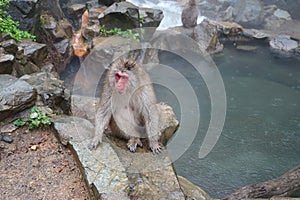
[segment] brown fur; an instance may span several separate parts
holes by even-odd
[[[189,0],[186,4],[182,12],[181,17],[182,23],[184,27],[188,28],[195,27],[197,24],[197,20],[199,13],[198,7],[196,3],[196,0]]]
[[[158,142],[160,135],[158,124],[159,122],[159,114],[156,105],[157,102],[153,87],[149,76],[142,66],[132,60],[127,60],[119,59],[113,63],[106,76],[106,77],[101,95],[98,109],[95,116],[95,135],[89,146],[89,149],[95,149],[98,144],[102,142],[102,138],[105,127],[110,126],[113,134],[128,139],[127,145],[130,151],[135,152],[137,147],[142,145],[140,138],[148,137],[149,142],[149,146],[154,153],[158,153],[161,151],[161,147]],[[121,71],[129,75],[129,79],[124,94],[119,94],[115,87],[115,81],[114,76],[117,71]]]

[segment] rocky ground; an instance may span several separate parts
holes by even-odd
[[[30,131],[25,127],[15,130],[7,136],[11,137],[14,141],[10,144],[0,140],[0,191],[2,200],[21,199],[70,199],[79,200],[90,199],[88,189],[75,159],[70,149],[62,145],[56,138],[54,129],[50,127],[35,129],[37,130]]]

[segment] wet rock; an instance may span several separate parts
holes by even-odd
[[[53,16],[46,14],[44,14],[40,16],[42,22],[41,25],[44,30],[48,33],[50,33],[47,35],[51,37],[50,38],[48,38],[48,40],[51,38],[51,42],[52,41],[55,43],[59,42],[67,38],[71,38],[73,32],[71,24],[65,20],[61,20],[57,21]]]
[[[185,178],[181,176],[178,176],[178,180],[181,188],[183,192],[185,195],[185,199],[188,200],[207,200],[211,199],[205,191],[200,188],[189,181]]]
[[[84,27],[82,33],[84,38],[88,40],[90,40],[94,38],[99,36],[100,34],[100,26],[96,24],[95,24],[91,26]]]
[[[67,10],[68,14],[76,17],[79,18],[81,17],[86,8],[87,7],[83,4],[75,4],[68,6]]]
[[[1,54],[0,52],[0,74],[8,74],[12,73],[13,70],[14,56],[10,54]]]
[[[30,74],[38,72],[40,72],[40,68],[35,65],[35,64],[30,61],[27,62],[25,58],[23,61],[25,62],[18,63],[20,62],[15,62],[13,66],[13,72],[12,74],[17,77],[20,77],[24,75],[25,74]]]
[[[98,0],[98,3],[106,6],[110,6],[114,3],[117,2],[121,2],[126,0]]]
[[[39,72],[41,73],[36,73],[29,75],[25,75],[20,78],[28,83],[37,90],[38,95],[37,104],[40,105],[45,105],[49,107],[54,110],[61,111],[65,113],[69,113],[70,107],[70,96],[69,92],[65,87],[63,81],[62,81],[58,79],[52,74],[44,72]]]
[[[289,20],[291,20],[291,16],[290,15],[287,11],[279,9],[278,9],[274,12],[274,16],[280,19]]]
[[[122,30],[132,29],[141,27],[140,26],[139,11],[138,7],[128,2],[123,1],[125,2],[115,3],[113,4],[109,7],[103,12],[98,17],[100,25],[105,25],[106,30],[114,29],[115,28],[119,28]]]
[[[197,42],[200,48],[208,52],[209,53],[217,53],[223,50],[223,45],[219,42],[218,35],[218,31],[217,26],[216,26],[208,21],[207,20],[203,20],[200,24],[196,26],[193,32],[193,37]]]
[[[234,21],[243,25],[251,27],[255,26],[254,27],[260,26],[263,20],[264,12],[263,13],[264,9],[263,4],[261,1],[257,0],[237,0],[237,1],[234,6]]]
[[[13,39],[8,39],[10,40],[6,40],[1,43],[1,45],[7,53],[15,55],[14,54],[18,51],[18,47],[15,40]]]
[[[10,133],[16,130],[18,127],[13,124],[7,124],[3,126],[2,125],[0,132],[5,133]]]
[[[47,56],[48,52],[47,45],[31,41],[32,40],[24,40],[19,43],[19,46],[23,48],[24,50],[24,55],[28,57],[28,59],[38,66],[42,64]]]
[[[11,143],[14,141],[11,137],[5,135],[3,136],[2,136],[1,140],[5,142],[10,144]]]
[[[106,198],[113,196],[117,196],[128,187],[128,179],[125,170],[120,161],[116,153],[108,143],[104,142],[98,146],[97,150],[91,151],[87,148],[89,141],[93,135],[94,126],[88,121],[77,117],[65,116],[60,116],[52,119],[55,128],[58,132],[62,141],[68,142],[74,150],[82,166],[86,178],[89,185],[97,198],[98,199],[100,195],[106,196]]]
[[[35,102],[37,96],[36,91],[31,85],[24,81],[9,75],[0,75],[0,120],[2,120],[9,116],[11,116],[14,114],[32,106]]]
[[[69,116],[62,115],[51,118],[51,120],[54,124],[54,127],[58,133],[61,142],[65,145],[66,145],[70,142],[75,142],[79,143],[85,140],[89,139],[93,137],[93,131],[94,127],[92,123],[85,119],[73,116]]]
[[[276,50],[287,52],[290,52],[297,49],[299,45],[298,41],[291,39],[292,38],[288,35],[278,35],[278,36],[270,40],[269,45],[270,43],[271,48],[275,49]]]
[[[34,15],[31,14],[36,12],[37,4],[38,0],[19,0],[17,1],[11,1],[10,4],[9,9],[9,13],[12,17],[13,19],[18,21],[21,19],[22,19],[22,23],[21,21],[19,28],[22,30],[31,30],[33,26],[35,20],[34,19]]]
[[[140,25],[143,27],[152,27],[152,29],[147,29],[147,31],[145,31],[145,35],[143,36],[146,38],[151,38],[156,29],[160,24],[164,16],[162,11],[158,9],[144,8],[139,8],[139,12],[141,17],[142,24]]]
[[[164,145],[166,145],[169,140],[173,135],[176,131],[179,126],[179,122],[176,118],[175,114],[171,106],[161,102],[162,103],[158,103],[157,106],[159,113],[160,116],[159,129],[162,133],[160,140],[160,142]]]

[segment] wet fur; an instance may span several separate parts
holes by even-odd
[[[199,10],[197,4],[196,5],[196,0],[189,0],[186,4],[182,12],[181,16],[181,20],[184,27],[188,28],[195,27],[197,24],[197,19],[199,14]]]
[[[128,140],[127,145],[130,151],[135,152],[137,147],[142,145],[140,138],[144,138],[147,137],[149,141],[149,146],[154,153],[158,153],[161,151],[161,147],[158,142],[160,135],[158,124],[159,122],[159,114],[156,105],[157,102],[153,87],[149,76],[142,66],[132,60],[119,59],[119,60],[113,63],[106,76],[97,111],[95,117],[95,135],[89,146],[89,149],[95,149],[102,140],[104,130],[108,125],[111,129],[113,134]],[[115,81],[114,76],[117,71],[125,72],[130,76],[125,90],[125,94],[119,94],[115,87]]]

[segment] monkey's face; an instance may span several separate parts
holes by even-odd
[[[127,73],[119,71],[116,71],[114,75],[115,81],[115,89],[121,94],[123,94],[127,86],[129,79],[129,75]]]

